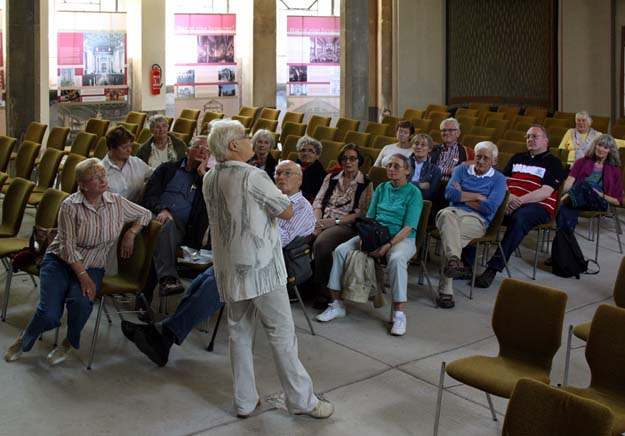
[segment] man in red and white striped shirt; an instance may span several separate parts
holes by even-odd
[[[530,230],[538,225],[547,223],[553,218],[559,187],[566,176],[559,159],[548,150],[548,136],[546,131],[541,125],[534,125],[528,131],[526,137],[528,152],[520,153],[514,155],[502,172],[507,178],[507,185],[510,193],[504,223],[507,227],[501,243],[503,254],[498,250],[488,263],[488,268],[475,280],[475,286],[485,288],[491,285],[497,272],[501,272],[509,258]]]

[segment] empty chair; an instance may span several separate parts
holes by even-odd
[[[625,125],[614,125],[611,131],[613,137],[617,139],[625,140]]]
[[[94,146],[98,139],[97,135],[81,131],[76,135],[69,151],[69,153],[76,154],[87,157],[92,147]]]
[[[288,135],[282,144],[282,150],[281,159],[297,160],[297,151],[296,147],[297,143],[301,137],[297,135]],[[289,157],[291,153],[295,153],[295,159],[292,159]]]
[[[388,181],[387,171],[385,167],[372,166],[369,169],[367,176],[373,185],[374,189],[380,184]]]
[[[504,120],[505,114],[504,112],[487,112],[482,120],[482,125],[486,126],[487,122],[491,119],[493,119]]]
[[[368,173],[377,159],[381,149],[374,148],[368,147],[361,147],[359,146],[364,158],[364,162],[360,169],[363,174]]]
[[[26,141],[30,141],[35,143],[42,144],[44,135],[47,128],[47,124],[35,122],[31,122],[27,128],[25,132],[23,140]]]
[[[132,111],[127,113],[125,120],[126,123],[129,123],[136,124],[140,130],[144,128],[145,122],[147,118],[147,113]]]
[[[512,124],[511,129],[516,130],[518,130],[517,127],[520,123],[534,124],[535,122],[535,117],[531,116],[524,116],[519,115],[515,116],[513,121]]]
[[[377,148],[382,148],[386,145],[395,143],[397,142],[397,138],[393,136],[376,135],[371,142],[370,147]]]
[[[496,143],[503,135],[504,131],[508,129],[510,122],[509,120],[497,119],[487,119],[485,126],[491,128],[495,128],[495,134],[493,135],[493,139]]]
[[[15,147],[17,141],[16,138],[11,137],[3,135],[0,135],[0,172],[6,172],[11,159],[12,152]]]
[[[432,120],[430,119],[412,119],[412,121],[415,127],[416,131],[424,133],[426,133],[430,131],[432,126]],[[440,126],[436,126],[437,129]]]
[[[84,130],[85,132],[90,133],[96,135],[96,140],[102,136],[105,136],[108,130],[110,122],[109,120],[105,120],[93,118],[90,118],[87,122],[86,126]]]
[[[535,123],[542,124],[544,123],[545,117],[546,119],[548,113],[547,109],[537,108],[526,108],[524,112],[525,117],[526,116],[530,116],[535,118]]]
[[[501,150],[498,154],[497,161],[495,166],[499,171],[503,171],[503,170],[506,166],[512,157],[514,153],[501,152]]]
[[[382,120],[382,124],[387,124],[388,126],[387,130],[385,134],[387,136],[392,136],[394,135],[396,131],[397,125],[403,119],[396,117],[394,117],[389,115],[385,115]]]
[[[247,129],[251,128],[254,119],[252,117],[240,115],[234,115],[230,118],[238,121]]]
[[[543,126],[547,129],[549,129],[553,127],[557,127],[570,128],[570,123],[568,119],[564,118],[545,118]]]
[[[102,160],[105,157],[109,150],[106,141],[106,137],[101,137],[94,148],[93,157],[95,157]]]
[[[567,294],[559,290],[523,281],[507,278],[500,285],[492,317],[492,326],[499,345],[499,352],[497,356],[477,355],[459,359],[449,363],[442,362],[441,367],[434,427],[434,435],[438,435],[438,430],[444,382],[446,373],[456,380],[485,392],[488,400],[493,420],[497,420],[490,394],[509,399],[518,380],[525,377],[549,384],[553,356],[560,347],[564,314],[567,300]],[[625,326],[622,330],[625,335]]]
[[[516,141],[505,139],[500,139],[497,143],[498,149],[503,152],[515,154],[527,151],[527,146],[526,142]]]
[[[142,144],[148,141],[152,136],[152,134],[149,128],[143,128],[139,133],[136,138],[136,142]]]
[[[40,152],[41,145],[30,141],[24,141],[19,147],[16,155],[15,166],[15,178],[22,178],[28,180],[30,180],[35,163],[36,158]],[[10,176],[5,182],[5,184],[2,189],[2,193],[6,193],[8,186],[13,180]],[[4,204],[10,204],[9,202]]]
[[[361,147],[367,147],[372,136],[370,133],[353,131],[348,131],[344,139],[344,143],[353,143]]]
[[[360,121],[352,119],[344,118],[338,118],[336,125],[337,131],[334,140],[339,141],[348,142],[344,140],[348,131],[359,131]]]
[[[458,108],[455,113],[454,116],[457,120],[459,116],[473,117],[479,117],[480,110],[476,109]]]
[[[259,119],[273,120],[277,120],[279,119],[280,109],[270,108],[265,107],[261,110],[259,115]]]
[[[11,207],[2,207],[2,221],[0,224],[0,238],[9,238],[14,237],[18,234],[22,221],[28,198],[35,186],[34,182],[18,177],[17,177],[10,182],[4,198],[3,205],[11,205]]]
[[[386,135],[387,130],[389,125],[385,124],[378,123],[372,122],[368,122],[365,128],[365,132],[367,133],[371,133],[372,136],[382,135]]]
[[[249,117],[253,120],[255,119],[260,109],[259,107],[242,106],[240,109],[238,116],[242,116]]]
[[[208,124],[212,121],[216,119],[224,119],[224,113],[218,112],[206,111],[203,116],[200,125],[200,135],[206,135],[208,131]],[[137,141],[142,143],[146,141]]]
[[[198,121],[201,111],[199,110],[186,108],[182,110],[179,116],[179,118],[184,118],[190,120]]]
[[[491,109],[491,105],[488,103],[469,103],[469,109],[476,109],[480,111],[481,112],[489,112]]]
[[[564,119],[568,121],[568,127],[575,127],[575,122],[576,114],[573,112],[566,112],[556,111],[553,116],[553,118]]]
[[[171,131],[172,133],[176,133],[180,134],[179,138],[187,145],[194,134],[196,127],[197,121],[189,119],[183,118],[177,118],[175,121]]]
[[[462,116],[456,116],[456,118],[459,124],[460,124],[460,128],[461,132],[469,132],[473,127],[477,125],[479,121],[479,117],[473,117],[461,115]]]
[[[479,135],[468,133],[470,134],[463,134],[462,138],[461,143],[467,147],[473,147],[480,142],[485,141],[492,141],[491,138],[492,137]]]
[[[164,117],[167,121],[169,128],[170,130],[173,124],[174,118],[175,117],[168,116],[164,116]]]
[[[609,131],[610,116],[603,116],[593,115],[592,118],[593,122],[592,123],[592,127],[599,132],[606,133]]]
[[[334,140],[335,135],[338,130],[339,129],[327,126],[320,126],[316,127],[313,137],[321,141],[325,140],[332,141]]]
[[[278,124],[278,120],[271,120],[260,118],[258,118],[252,129],[252,134],[259,130],[264,129],[273,132],[277,129]]]
[[[136,136],[138,132],[139,126],[139,125],[132,123],[124,122],[120,122],[116,125],[122,126],[127,130],[134,136]]]
[[[308,126],[306,131],[306,135],[312,136],[316,128],[321,125],[325,126],[329,126],[331,121],[331,117],[325,117],[317,115],[312,115],[308,123]]]
[[[63,151],[53,148],[49,148],[45,150],[38,167],[38,179],[35,187],[28,200],[28,205],[37,206],[41,200],[46,189],[52,187],[57,176],[59,167],[62,159],[64,155]]]
[[[430,129],[439,129],[441,122],[446,119],[450,117],[450,113],[448,112],[442,112],[434,111],[429,113],[427,118],[425,119],[430,119],[431,121],[431,125]]]
[[[331,161],[337,161],[341,149],[345,144],[341,142],[337,142],[329,140],[322,140],[322,151],[319,157],[319,160],[324,168],[329,168]]]
[[[526,133],[527,129],[526,131],[511,130],[509,129],[504,132],[503,139],[511,140],[521,142],[525,142],[526,140]]]
[[[402,119],[409,120],[421,119],[425,117],[424,116],[425,110],[406,108],[404,112],[402,118]]]
[[[473,126],[468,133],[475,135],[485,136],[489,138],[488,140],[493,141],[496,130],[495,128],[486,127],[482,126]]]
[[[502,431],[502,436],[611,436],[614,417],[609,409],[595,401],[589,400],[567,392],[527,378],[523,378],[518,381],[508,404]]]
[[[523,133],[526,132],[537,123],[532,123],[520,122],[515,126],[515,130]]]
[[[429,104],[426,108],[424,113],[423,118],[431,118],[430,115],[433,112],[448,112],[448,106],[446,105],[439,105]]]
[[[283,126],[288,122],[298,123],[302,123],[303,120],[305,115],[303,112],[290,112],[286,111],[284,115],[282,120],[282,124]]]
[[[47,140],[46,145],[46,149],[53,148],[59,150],[64,151],[66,146],[67,140],[70,130],[68,127],[52,127]]]
[[[62,191],[70,194],[76,191],[77,187],[77,179],[75,173],[75,168],[78,163],[86,159],[85,156],[78,155],[70,153],[67,157],[64,163],[62,171],[60,177],[60,186]]]
[[[305,124],[288,122],[285,124],[283,124],[282,129],[280,136],[279,142],[284,146],[286,140],[289,136],[293,135],[299,137],[304,136],[306,129],[307,125]],[[283,160],[285,157],[283,154]]]
[[[504,115],[504,119],[508,120],[512,122],[517,115],[518,115],[520,111],[520,107],[510,106],[499,106],[497,110],[499,112],[503,113]]]

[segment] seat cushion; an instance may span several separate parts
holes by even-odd
[[[590,332],[591,323],[586,323],[575,326],[573,330],[573,334],[580,339],[587,341],[589,336]]]
[[[104,277],[101,289],[99,295],[109,295],[123,293],[136,293],[140,291],[139,285],[134,281],[129,280],[118,275],[113,276],[106,276]]]
[[[493,357],[477,355],[450,362],[447,366],[446,371],[451,377],[463,383],[492,394],[506,398],[510,397],[519,378],[526,377],[549,384],[549,370],[518,360],[499,356]]]
[[[567,386],[563,388],[564,390],[580,396],[586,398],[596,401],[610,409],[614,415],[614,420],[612,432],[613,436],[621,435],[625,430],[625,395],[615,391],[599,390],[595,388],[580,388]]]
[[[20,238],[2,238],[0,241],[0,257],[5,257],[11,254],[19,251],[29,246],[29,240]]]

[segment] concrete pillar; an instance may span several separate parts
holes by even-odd
[[[360,1],[346,0],[341,2],[341,99],[341,114],[346,117],[358,119],[364,122],[368,120],[369,62],[369,1]]]
[[[254,106],[263,106],[276,107],[276,83],[277,79],[276,68],[276,0],[254,0],[253,29],[252,66],[252,100]]]
[[[19,138],[24,133],[29,123],[33,121],[48,123],[49,114],[48,91],[48,53],[47,38],[48,0],[25,1],[21,0],[6,0],[7,14],[7,30],[6,51],[7,55],[6,76],[7,100],[6,109],[7,135]]]
[[[393,105],[393,59],[394,55],[393,50],[392,0],[379,0],[378,6],[377,47],[378,58],[377,71],[377,83],[378,93],[377,106],[380,114],[388,113],[391,114],[396,114]]]

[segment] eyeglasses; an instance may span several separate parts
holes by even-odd
[[[478,161],[487,161],[491,160],[491,157],[483,155],[478,154],[476,155],[475,156],[475,160]]]
[[[87,182],[96,181],[105,181],[106,179],[106,174],[96,174],[86,179]]]
[[[440,132],[443,133],[450,133],[452,132],[460,130],[456,128],[451,128],[449,129],[441,129]]]
[[[206,151],[210,151],[209,147],[200,145],[197,145],[190,148],[200,151],[198,150]]]
[[[301,148],[299,152],[302,153],[311,153],[316,154],[316,150],[313,148]]]
[[[296,173],[290,170],[277,170],[274,172],[274,176],[277,177],[282,175],[288,177],[290,177]]]
[[[345,162],[349,161],[350,162],[354,162],[358,160],[358,157],[356,156],[342,156],[340,160],[341,162]]]
[[[395,163],[388,163],[386,166],[387,169],[399,169],[403,168],[403,166],[399,164]]]
[[[537,139],[541,137],[544,137],[544,135],[540,134],[527,134],[526,137],[526,139]]]

